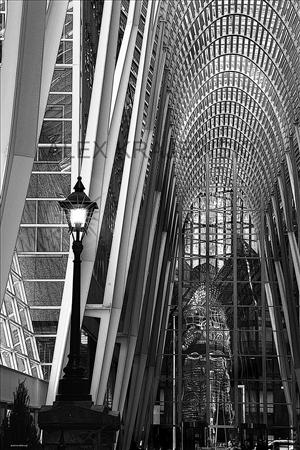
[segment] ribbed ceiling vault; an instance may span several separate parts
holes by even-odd
[[[294,131],[294,121],[299,118],[300,66],[300,1],[294,0],[165,0],[167,61],[170,76],[169,81],[172,94],[172,105],[174,113],[176,168],[179,192],[185,205],[189,205],[204,186],[206,174],[205,163],[208,153],[211,171],[210,179],[218,185],[231,187],[232,183],[232,153],[236,153],[238,182],[244,186],[249,206],[258,208],[261,196],[269,200],[285,151],[289,144],[289,137]]]

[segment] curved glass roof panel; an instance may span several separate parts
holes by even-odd
[[[298,119],[300,103],[300,2],[292,0],[191,0],[179,1],[167,0],[165,4],[166,12],[166,37],[167,59],[174,117],[176,172],[179,192],[184,204],[192,202],[205,180],[205,165],[206,155],[210,155],[210,166],[216,183],[230,186],[232,175],[232,151],[236,154],[238,178],[247,188],[247,197],[252,207],[258,206],[261,196],[267,200],[272,192],[284,153],[289,145],[289,139],[294,130],[294,122]]]

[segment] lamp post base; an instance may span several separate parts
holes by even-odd
[[[57,401],[51,406],[42,406],[38,416],[39,427],[43,430],[43,447],[45,450],[70,449],[81,449],[96,450],[101,448],[101,450],[113,450],[116,437],[116,433],[120,425],[119,413],[110,411],[102,406],[94,406],[90,401]]]
[[[56,401],[91,401],[92,399],[91,395],[89,394],[90,390],[90,384],[88,379],[84,376],[85,372],[84,368],[80,364],[80,352],[79,350],[74,353],[70,353],[68,356],[68,362],[64,369],[63,368],[64,376],[59,381],[58,390],[56,398]]]
[[[65,376],[64,378],[60,379],[58,388],[58,392],[56,396],[56,402],[63,401],[90,401],[93,399],[89,393],[89,380],[86,378],[81,378],[69,376]]]

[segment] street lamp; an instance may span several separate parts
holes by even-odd
[[[81,261],[80,256],[83,249],[82,239],[87,232],[94,210],[99,208],[95,202],[91,201],[87,195],[83,192],[85,189],[79,176],[73,192],[64,200],[58,202],[65,213],[69,228],[69,231],[73,238],[72,248],[74,253],[73,287],[72,296],[71,326],[70,335],[70,352],[68,356],[68,362],[65,368],[63,369],[65,374],[59,383],[58,392],[56,399],[60,401],[79,400],[91,400],[89,393],[88,379],[84,378],[84,368],[80,366],[80,345],[81,339],[80,316],[80,284],[81,272],[80,267]]]

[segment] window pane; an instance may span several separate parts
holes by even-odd
[[[7,367],[14,368],[12,358],[11,352],[10,352],[6,350],[0,349],[1,354],[2,364]]]
[[[67,262],[67,255],[59,255],[61,256],[45,257],[27,257],[19,256],[19,260],[22,274],[25,279],[34,279],[38,278],[45,279],[64,279]]]
[[[27,372],[27,367],[25,359],[21,357],[18,355],[16,355],[17,364],[18,368],[19,371],[25,373],[23,372]]]
[[[26,200],[23,212],[21,223],[25,224],[30,223],[35,223],[36,219],[36,201],[34,201]]]
[[[50,91],[53,92],[71,92],[72,90],[72,69],[70,68],[55,68],[54,73],[51,85]]]
[[[71,189],[71,183],[69,174],[32,174],[31,177],[27,195],[30,199],[30,197],[40,198],[44,197],[57,198],[66,197],[70,193]]]
[[[44,363],[51,363],[52,361],[54,349],[55,342],[55,338],[43,337],[38,337],[37,340],[38,349],[40,357],[41,362]]]
[[[61,251],[61,230],[60,228],[56,228],[50,227],[52,228],[38,228],[37,231],[37,251],[40,252],[57,252]]]
[[[6,337],[5,331],[4,329],[5,325],[4,322],[2,318],[0,318],[0,342],[2,346],[8,347],[8,343]]]
[[[32,227],[20,227],[17,240],[16,247],[18,252],[33,252],[35,251],[36,243],[36,229]]]
[[[24,284],[26,295],[30,302],[30,305],[35,306],[39,305],[43,306],[47,305],[52,306],[59,306],[61,302],[62,294],[63,292],[64,282],[53,282],[49,281],[43,282],[24,282]]]

